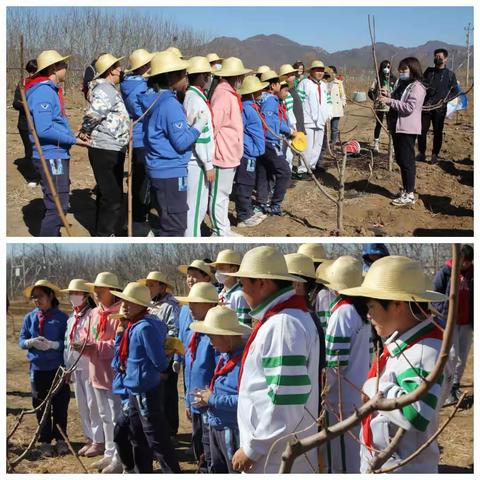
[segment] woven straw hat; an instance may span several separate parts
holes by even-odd
[[[41,286],[49,288],[55,292],[55,293],[59,293],[61,291],[59,287],[55,284],[49,281],[44,279],[41,279],[37,281],[36,280],[35,284],[25,289],[24,292],[25,297],[30,298],[33,290],[35,287],[39,287]]]
[[[292,146],[298,151],[300,152],[304,152],[307,148],[308,147],[308,143],[306,135],[302,132],[297,132],[297,134],[291,142]]]
[[[118,278],[114,273],[108,272],[102,272],[97,275],[95,280],[93,283],[87,282],[86,285],[92,287],[104,287],[108,288],[121,289],[121,287]]]
[[[333,260],[325,260],[317,267],[316,272],[316,283],[319,283],[324,284],[328,281],[326,275],[327,268],[335,261]]]
[[[176,55],[171,51],[166,50],[158,53],[152,58],[151,63],[151,70],[149,74],[144,76],[150,77],[166,73],[183,70],[187,69],[189,65],[188,61],[182,59]]]
[[[61,292],[68,293],[72,291],[78,291],[87,293],[91,293],[93,288],[88,285],[86,280],[82,279],[72,279],[69,283],[68,287],[65,289],[60,290]]]
[[[148,64],[152,59],[155,53],[151,53],[144,49],[138,49],[133,51],[129,57],[130,68],[125,70],[125,74],[131,72]]]
[[[230,309],[224,306],[218,305],[218,306],[211,308],[207,313],[204,320],[192,322],[189,327],[192,331],[209,335],[242,336],[251,332],[251,328],[246,325],[239,323],[236,313]]]
[[[230,249],[226,249],[219,252],[215,261],[209,264],[214,267],[216,267],[216,265],[221,264],[240,265],[242,260],[242,256],[240,253]]]
[[[211,67],[209,62],[207,58],[202,56],[196,56],[189,59],[188,61],[187,74],[206,73],[211,73]]]
[[[263,66],[259,66],[257,70],[255,72],[256,75],[260,75],[272,69],[267,65],[261,65]]]
[[[308,70],[311,70],[315,68],[325,68],[325,66],[323,62],[319,60],[314,60],[309,67]]]
[[[388,256],[375,261],[371,266],[366,275],[361,286],[354,288],[348,288],[339,292],[342,294],[353,296],[361,296],[369,298],[389,300],[425,302],[441,302],[449,299],[446,295],[433,291],[427,290],[425,275],[421,266],[418,262],[403,256]]]
[[[270,246],[261,246],[249,250],[244,256],[241,263],[239,271],[232,273],[223,273],[228,276],[234,276],[238,278],[251,278],[272,279],[285,280],[293,282],[306,282],[302,278],[290,274],[284,257],[279,250]]]
[[[139,283],[143,285],[146,285],[146,281],[149,280],[153,280],[164,284],[171,288],[173,288],[173,284],[167,278],[165,274],[159,271],[153,271],[148,274],[146,278],[142,278],[137,280],[137,283]]]
[[[361,285],[363,280],[362,271],[362,262],[358,259],[351,256],[341,256],[328,266],[325,272],[326,276],[324,284],[333,290],[339,291],[339,290],[351,288]]]
[[[260,91],[269,86],[269,82],[263,82],[256,76],[251,75],[244,78],[241,88],[236,91],[241,95],[246,95]]]
[[[122,56],[117,58],[111,54],[107,53],[100,56],[97,60],[95,64],[95,69],[96,73],[93,79],[97,79],[111,67],[126,57]]]
[[[276,78],[279,78],[279,75],[273,70],[269,70],[261,74],[261,80],[262,82],[266,82]]]
[[[150,294],[150,290],[146,286],[141,284],[137,282],[129,282],[123,291],[124,292],[112,291],[111,292],[114,296],[126,301],[139,305],[146,307],[150,306],[151,299]]]
[[[284,256],[286,261],[289,273],[292,274],[310,278],[315,279],[315,270],[313,262],[311,258],[305,255],[296,253],[292,253]]]
[[[219,303],[218,293],[216,288],[210,283],[206,282],[198,282],[193,285],[189,292],[188,296],[182,296],[176,297],[177,301],[182,304],[193,303],[212,303],[216,304]]]
[[[253,71],[244,67],[242,60],[236,57],[228,57],[223,61],[221,70],[213,72],[214,76],[226,77],[239,76],[244,75]]]
[[[206,57],[209,63],[222,61],[224,60],[223,58],[218,56],[216,53],[210,53],[206,55]]]
[[[298,71],[298,69],[293,68],[293,66],[289,64],[284,64],[280,67],[279,72],[280,77],[286,76],[290,74],[297,73]]]
[[[306,243],[301,245],[296,252],[310,257],[314,262],[322,262],[327,260],[326,254],[324,248],[321,244]]]
[[[178,58],[182,59],[184,58],[181,51],[176,47],[173,46],[169,47],[164,51],[172,53]]]
[[[205,273],[211,277],[212,275],[212,271],[210,267],[207,263],[202,260],[195,260],[189,265],[181,265],[178,267],[178,271],[186,275],[189,268],[194,268],[201,271]]]
[[[50,66],[60,62],[68,60],[72,56],[63,56],[59,54],[56,50],[47,50],[41,52],[37,57],[36,62],[37,60],[37,69],[35,73],[38,73],[43,70]]]

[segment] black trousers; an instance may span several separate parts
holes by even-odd
[[[165,415],[170,428],[169,430],[170,436],[174,436],[177,434],[179,426],[179,417],[178,400],[179,402],[177,383],[178,385],[178,374],[174,372],[172,368],[173,358],[166,372],[168,378],[164,381],[165,395],[165,399],[164,403],[165,407]]]
[[[125,157],[125,151],[113,151],[94,148],[89,148],[88,151],[89,160],[94,174],[97,185],[96,206],[96,236],[118,236],[122,234],[125,213],[124,210],[123,187],[123,173]]]
[[[395,156],[396,161],[400,168],[403,186],[407,193],[413,193],[415,188],[416,167],[415,160],[415,145],[416,135],[412,134],[393,133],[392,137]]]
[[[24,150],[25,154],[24,158],[29,159],[33,158],[32,157],[33,151],[33,147],[29,137],[29,132],[28,130],[20,129],[19,127],[19,133],[21,137],[22,142],[24,146]]]
[[[134,450],[135,469],[140,473],[151,473],[151,462],[147,461],[146,457],[141,450],[147,444],[151,450],[153,457],[160,462],[163,473],[179,473],[181,472],[170,437],[168,425],[163,407],[164,396],[163,385],[161,384],[149,391],[138,395],[130,395],[129,400],[130,404],[129,417],[132,436],[132,443]],[[135,452],[141,453],[135,456]]]
[[[211,473],[210,435],[208,422],[205,414],[196,413],[192,412],[192,445],[195,458],[199,465],[199,473]]]
[[[149,210],[150,198],[150,192],[149,181],[145,171],[145,148],[134,148],[132,152],[132,218],[134,222],[146,222]]]
[[[45,424],[40,431],[38,441],[44,443],[50,444],[52,440],[63,441],[63,437],[56,426],[58,424],[63,431],[67,436],[67,423],[68,407],[70,399],[70,388],[67,382],[52,399],[50,407],[50,412],[47,412]],[[32,393],[32,406],[35,408],[39,406],[46,397],[54,379],[56,370],[41,371],[32,369],[30,372],[30,377]],[[43,408],[36,412],[37,421],[40,422],[44,412]]]
[[[252,198],[252,193],[255,185],[256,175],[256,168],[257,158],[248,158],[242,157],[240,164],[236,171],[235,180],[233,191],[233,195],[235,200],[237,219],[238,223],[249,218],[253,215]]]
[[[256,178],[257,202],[263,204],[268,203],[269,185],[269,178],[275,177],[275,183],[271,200],[272,205],[281,204],[285,196],[291,175],[290,168],[280,147],[275,147],[267,142],[266,147],[265,154],[260,157],[257,162],[256,169],[257,173]]]
[[[446,114],[446,110],[442,109],[440,110],[434,110],[430,112],[422,112],[422,134],[418,138],[418,146],[419,152],[425,154],[426,150],[426,141],[427,133],[431,124],[433,129],[433,139],[432,154],[439,155],[442,146],[444,122]]]
[[[378,119],[376,119],[376,123],[374,131],[374,139],[379,139],[381,133],[384,116],[386,112],[382,111],[374,111],[377,115]]]
[[[227,428],[220,430],[210,427],[210,447],[211,451],[212,473],[240,473],[233,469],[232,462],[232,458],[234,454],[239,447],[239,433],[238,429],[233,429]]]

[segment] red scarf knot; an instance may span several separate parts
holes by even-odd
[[[40,310],[37,314],[37,316],[39,320],[39,335],[42,336],[43,336],[44,332],[44,329],[46,321],[48,314],[47,312],[44,312]]]
[[[123,333],[119,348],[120,368],[121,371],[125,371],[129,352],[129,336],[131,328],[140,320],[144,318],[145,314],[147,313],[147,309],[142,310],[142,311],[129,321],[127,328]]]
[[[237,364],[242,360],[243,353],[229,359],[225,365],[224,356],[220,357],[219,361],[215,369],[214,374],[210,383],[209,388],[212,392],[214,389],[214,384],[218,377],[223,376],[227,374],[233,370]]]
[[[319,97],[319,104],[323,103],[322,102],[321,86],[320,82],[318,82],[310,76],[308,78],[314,82],[317,86]]]
[[[81,317],[80,313],[83,310],[82,307],[75,306],[74,309],[74,321],[69,337],[70,344],[73,343],[78,323]]]
[[[190,365],[191,367],[196,357],[196,353],[198,345],[198,339],[200,335],[198,332],[194,332],[188,345],[188,349],[190,350],[191,354],[191,360]]]

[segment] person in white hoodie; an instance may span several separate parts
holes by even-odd
[[[192,154],[188,166],[187,185],[188,183],[187,198],[188,210],[186,236],[193,237],[201,237],[201,226],[207,212],[208,204],[209,186],[215,179],[215,171],[213,167],[213,160],[215,144],[213,134],[213,119],[209,101],[206,96],[205,89],[211,81],[211,65],[206,57],[197,56],[191,58],[187,70],[189,84],[183,104],[188,118],[194,119],[200,112],[206,112],[208,119],[207,124],[200,134],[192,148]]]

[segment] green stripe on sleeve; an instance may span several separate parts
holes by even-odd
[[[402,412],[407,420],[418,430],[425,433],[427,427],[429,423],[429,420],[425,419],[422,415],[418,413],[412,405],[408,405],[402,408]]]
[[[262,368],[273,368],[281,366],[307,366],[307,360],[305,356],[287,355],[289,356],[266,357],[262,359]]]
[[[414,367],[416,368],[410,368],[401,373],[396,376],[397,381],[399,384],[403,382],[406,378],[426,378],[429,374],[431,372],[428,372],[419,367]],[[440,385],[443,383],[443,373],[438,379],[436,383]]]
[[[269,391],[268,394],[272,401],[274,405],[304,405],[307,401],[309,397],[309,393],[303,394],[290,394],[278,395],[271,391]]]
[[[325,337],[326,342],[335,343],[350,343],[351,341],[351,337],[347,337],[333,336],[327,334]]]
[[[329,355],[333,356],[350,355],[351,350],[349,349],[332,349],[326,348],[326,354]]]
[[[345,360],[341,361],[328,361],[326,362],[326,366],[331,368],[335,368],[339,366],[348,366],[349,363],[348,360]]]
[[[311,385],[310,379],[309,379],[308,375],[274,375],[272,376],[266,376],[266,380],[268,384],[272,385],[285,386],[300,386]]]
[[[211,142],[211,137],[199,138],[201,137],[199,137],[196,142],[198,144],[207,144]]]

